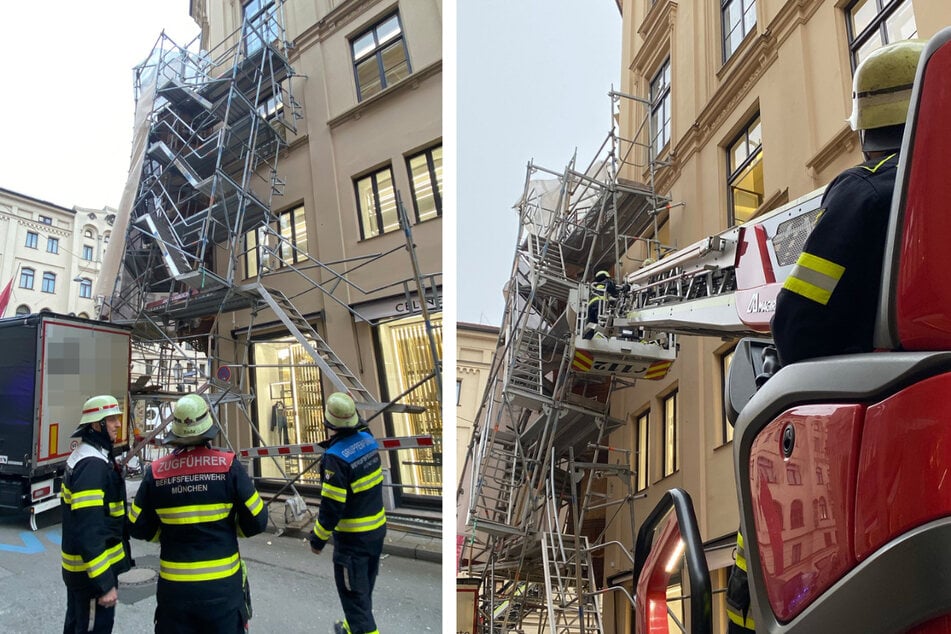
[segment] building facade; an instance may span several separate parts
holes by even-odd
[[[0,188],[0,290],[12,280],[10,299],[2,317],[48,311],[90,318],[96,315],[96,299],[93,295],[93,288],[98,277],[104,252],[109,241],[116,211],[108,207],[102,209],[68,208],[12,191]]]
[[[279,7],[290,48],[288,60],[294,72],[276,109],[294,109],[295,129],[287,130],[278,170],[281,183],[270,208],[278,220],[275,229],[289,244],[279,258],[272,258],[260,233],[245,234],[236,280],[251,283],[266,269],[268,285],[283,291],[356,376],[383,403],[394,400],[424,408],[423,414],[385,413],[369,422],[375,436],[433,435],[435,448],[387,453],[398,505],[439,506],[442,483],[442,421],[436,381],[433,377],[434,357],[441,357],[442,107],[442,12],[440,0],[312,2],[288,0],[282,4],[252,0],[192,0],[190,13],[202,29],[202,49],[212,49],[263,11]],[[216,350],[223,363],[240,357],[239,348],[250,345],[254,421],[262,437],[245,427],[228,431],[235,446],[291,444],[319,440],[322,434],[322,399],[328,387],[314,367],[301,367],[307,353],[279,322],[255,323],[248,311],[239,312],[219,333],[236,342],[233,349]],[[255,467],[264,479],[284,480],[276,465],[263,461]],[[286,471],[293,474],[300,465],[287,458]],[[300,479],[304,486],[316,482],[312,472]],[[399,222],[401,205],[409,222]]]
[[[458,322],[456,326],[457,346],[457,357],[455,381],[456,427],[456,483],[461,479],[473,428],[481,407],[498,342],[499,328],[495,326]]]
[[[863,161],[858,139],[847,123],[852,104],[852,74],[857,64],[881,44],[909,38],[928,38],[951,21],[951,7],[925,0],[723,0],[703,3],[668,0],[623,0],[622,92],[642,98],[650,108],[629,100],[621,102],[620,135],[631,139],[641,121],[650,120],[649,146],[655,170],[627,165],[619,175],[636,182],[653,182],[657,192],[670,198],[671,206],[660,215],[658,233],[645,235],[667,245],[687,245],[758,216],[828,184],[839,172]],[[632,467],[637,470],[636,518],[643,519],[669,488],[682,487],[692,495],[715,590],[726,586],[739,521],[733,466],[732,430],[725,419],[722,390],[736,340],[681,336],[678,359],[662,382],[643,381],[613,397],[611,412],[628,423],[611,436],[611,445],[633,448]],[[790,544],[805,527],[820,526],[822,503],[784,509]],[[631,616],[624,599],[607,595],[604,612],[616,631],[628,631]],[[727,631],[722,594],[714,594],[715,631]],[[650,255],[640,246],[621,259],[635,266]],[[615,540],[632,534],[623,521],[613,528]],[[609,561],[604,576],[618,575],[623,564]],[[686,594],[678,582],[669,589],[669,597]]]

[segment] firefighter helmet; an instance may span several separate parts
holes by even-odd
[[[100,395],[89,398],[83,405],[81,418],[77,430],[71,435],[76,436],[82,434],[83,426],[92,423],[99,422],[110,416],[118,416],[122,415],[121,407],[116,398],[110,395]]]
[[[359,419],[353,399],[350,395],[342,392],[335,392],[328,397],[326,402],[324,422],[326,426],[332,429],[351,429],[357,427],[359,423]]]
[[[607,270],[599,270],[595,275],[595,281],[601,282],[609,278],[610,274]]]
[[[187,394],[178,399],[173,410],[173,418],[169,432],[165,438],[165,442],[171,444],[196,444],[202,441],[212,439],[218,434],[207,403],[204,398],[196,394]]]
[[[853,130],[863,131],[863,149],[867,151],[896,149],[900,146],[902,131],[901,126],[905,125],[918,64],[925,45],[925,40],[904,40],[881,47],[873,52],[856,68],[853,80],[853,108],[849,121]],[[879,132],[868,133],[871,129]]]

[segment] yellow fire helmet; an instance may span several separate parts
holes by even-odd
[[[359,419],[353,399],[350,395],[342,392],[335,392],[326,399],[324,421],[326,426],[335,429],[351,429],[359,426]]]
[[[107,417],[115,415],[120,417],[122,414],[121,407],[116,398],[110,395],[99,395],[87,399],[83,406],[81,418],[77,429],[72,436],[77,436],[81,434],[84,425],[100,421]]]
[[[169,432],[164,439],[165,444],[197,444],[205,440],[213,439],[217,434],[217,429],[207,403],[204,398],[196,394],[187,394],[178,399],[173,410],[174,419],[171,423]]]
[[[849,121],[853,130],[866,130],[904,124],[906,120],[918,64],[926,42],[922,40],[903,40],[882,47],[872,52],[856,69],[853,81],[853,108]]]

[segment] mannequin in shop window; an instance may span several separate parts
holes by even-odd
[[[283,402],[278,401],[273,404],[272,408],[270,426],[269,428],[271,432],[278,431],[280,441],[284,444],[289,444],[288,423]]]

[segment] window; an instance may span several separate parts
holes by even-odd
[[[663,403],[663,474],[665,477],[672,474],[678,470],[678,452],[679,446],[677,412],[677,391],[664,398]]]
[[[802,480],[801,471],[799,465],[790,463],[787,463],[786,468],[786,477],[788,485],[802,485]]]
[[[358,102],[380,92],[411,73],[406,46],[398,13],[393,13],[351,40],[351,49],[357,88]]]
[[[19,285],[20,288],[29,289],[33,289],[34,279],[34,269],[26,267],[21,269]]]
[[[747,35],[753,31],[756,23],[756,0],[721,0],[721,11],[723,31],[723,61],[727,61],[739,47]]]
[[[47,240],[47,252],[55,254],[58,254],[59,250],[59,242],[58,238],[48,237]]]
[[[795,564],[801,561],[802,553],[802,543],[797,543],[792,545],[791,554],[791,559],[790,563]]]
[[[242,7],[242,14],[244,29],[244,39],[245,51],[247,55],[252,55],[263,47],[264,43],[273,41],[277,36],[273,13],[273,0],[247,0]]]
[[[776,472],[773,461],[765,457],[761,456],[757,458],[757,477],[761,480],[763,480],[768,483],[777,483],[778,481]]]
[[[726,444],[732,441],[734,436],[734,430],[733,426],[729,421],[726,412],[726,387],[730,366],[734,357],[735,349],[733,349],[719,357],[720,364],[721,392],[724,396],[723,410],[721,414],[721,432],[722,444]]]
[[[92,298],[92,281],[87,278],[82,278],[80,281],[80,289],[79,294],[80,298]]]
[[[797,528],[802,528],[804,525],[804,510],[802,501],[797,499],[791,503],[790,512],[790,528],[794,529]]]
[[[457,406],[461,406],[462,383],[462,379],[457,379],[456,384],[456,402]]]
[[[636,422],[636,490],[639,491],[646,489],[649,484],[649,448],[648,444],[649,434],[649,411],[646,411],[637,417]]]
[[[90,229],[86,229],[84,232],[84,237],[87,238],[91,239],[95,236],[94,235],[93,231]]]
[[[650,84],[651,120],[651,128],[653,157],[659,156],[664,147],[669,143],[671,134],[671,89],[670,58],[668,57]]]
[[[31,311],[27,305],[19,305],[16,310],[15,314],[16,316],[29,315]]]
[[[88,261],[93,261],[93,247],[89,245],[83,245],[82,252],[82,259]]]
[[[440,145],[408,158],[408,170],[410,174],[414,206],[417,222],[437,217],[442,215],[442,146]]]
[[[44,215],[39,215],[38,217],[38,221],[43,224],[48,225],[52,225],[52,218]]]
[[[355,185],[361,234],[362,240],[400,229],[392,173],[390,166],[356,180]]]
[[[730,216],[727,223],[731,226],[749,221],[764,200],[765,190],[763,180],[761,122],[758,114],[743,130],[737,138],[728,147],[729,187],[729,200],[728,207]]]
[[[43,276],[42,285],[42,292],[47,293],[55,293],[55,281],[56,277],[54,273],[50,272],[44,272]]]
[[[25,247],[30,248],[36,249],[38,244],[38,234],[34,232],[28,231],[26,235]]]
[[[279,214],[278,220],[270,225],[270,233],[267,228],[261,227],[245,234],[245,277],[249,278],[258,275],[263,265],[268,269],[276,269],[308,260],[307,249],[308,248],[304,207],[300,206]],[[278,246],[274,233],[278,234],[282,237]]]
[[[917,37],[917,28],[912,4],[912,0],[857,0],[846,9],[850,52],[854,68],[872,52],[885,44]]]

